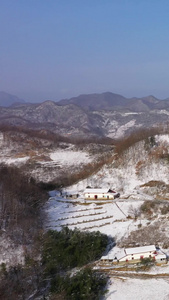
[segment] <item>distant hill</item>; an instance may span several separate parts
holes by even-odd
[[[75,104],[84,108],[88,110],[95,110],[110,109],[114,107],[122,107],[126,106],[128,101],[127,98],[117,94],[109,92],[104,92],[106,93],[98,94],[87,94],[81,95],[77,97],[74,97],[68,100],[69,99],[65,99],[58,102],[58,104],[62,105],[71,104],[69,103]]]
[[[131,98],[125,98],[124,96],[117,94],[109,92],[104,92],[106,93],[98,94],[86,94],[75,97],[68,99],[64,99],[58,102],[59,105],[74,104],[75,104],[87,110],[92,111],[109,110],[113,110],[118,111],[124,109],[128,109],[135,112],[144,112],[149,111],[155,109],[165,109],[169,108],[169,99],[161,100],[158,99],[151,95],[146,97],[139,98],[135,97]]]
[[[89,112],[96,111],[103,111],[101,110],[110,111],[118,111],[129,110],[133,112],[148,112],[154,110],[169,109],[169,98],[162,100],[160,100],[153,96],[152,95],[140,98],[136,97],[128,98],[118,94],[110,92],[105,92],[100,94],[96,93],[92,94],[85,94],[75,97],[68,99],[63,99],[55,103],[60,106],[63,106],[73,104]],[[14,95],[1,91],[0,92],[0,106],[5,107],[24,105],[28,106],[32,104]]]
[[[7,107],[17,103],[22,103],[26,102],[24,100],[17,97],[17,96],[6,93],[7,92],[0,91],[0,106]]]

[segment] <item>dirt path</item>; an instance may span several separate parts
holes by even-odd
[[[118,278],[122,277],[135,278],[144,279],[161,278],[169,279],[169,273],[152,274],[148,273],[139,272],[135,271],[137,272],[129,272],[119,271],[109,270],[101,269],[103,270],[98,270],[105,273],[111,277],[118,277]]]

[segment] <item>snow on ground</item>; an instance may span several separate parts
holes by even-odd
[[[169,111],[162,109],[164,110],[156,110],[155,113],[160,114],[164,114],[169,115]]]
[[[68,189],[69,190],[79,191],[83,191],[86,187],[86,186],[111,188],[121,193],[122,196],[127,197],[127,195],[134,195],[134,197],[138,199],[140,194],[142,193],[141,189],[138,187],[150,181],[163,181],[168,185],[169,181],[168,162],[165,160],[155,159],[148,154],[145,148],[145,142],[139,142],[133,147],[123,155],[123,159],[115,162],[115,166],[113,162],[112,165],[105,166],[102,168],[95,174],[73,186]],[[169,135],[162,135],[161,139],[166,141],[169,140]]]
[[[2,158],[1,157],[0,162],[3,163],[10,165],[11,164],[18,165],[26,163],[26,161],[31,157],[27,156],[24,156],[26,157],[14,158]]]
[[[108,125],[108,127],[111,127],[111,129],[110,129],[108,134],[106,135],[111,138],[115,138],[117,139],[123,137],[125,133],[128,129],[133,127],[137,128],[141,127],[141,125],[137,125],[135,124],[136,120],[134,119],[130,121],[123,125],[119,126],[118,122],[116,127],[114,126],[112,128],[112,124],[114,122],[109,122]],[[116,124],[113,124],[113,126],[114,125]]]
[[[131,128],[131,127],[135,126],[135,124],[136,120],[134,119],[121,126],[117,129],[116,136],[118,137],[122,137],[127,129]]]
[[[67,226],[71,229],[77,228],[81,230],[94,231],[98,230],[103,233],[115,238],[116,242],[122,238],[128,236],[132,231],[137,230],[139,225],[146,226],[148,219],[139,219],[135,221],[134,219],[126,219],[130,208],[137,209],[147,197],[143,194],[139,195],[140,198],[118,199],[104,203],[104,202],[98,204],[91,201],[84,200],[82,192],[80,198],[72,199],[61,196],[59,192],[54,191],[50,193],[51,197],[46,205],[46,212],[48,216],[46,229],[60,230],[62,226]],[[149,300],[152,296],[154,300],[165,300],[169,299],[169,277],[160,277],[160,274],[169,274],[169,268],[168,264],[160,267],[155,266],[147,272],[150,275],[158,277],[146,278],[134,278],[134,274],[125,276],[118,273],[114,276],[109,275],[110,279],[107,286],[108,293],[101,300],[130,300],[134,299],[143,300]],[[107,255],[115,255],[120,249],[116,245]],[[75,192],[74,188],[69,188],[69,192]],[[65,196],[68,192],[68,190],[64,190]]]
[[[169,135],[168,134],[165,134],[161,135],[157,135],[155,136],[155,140],[158,142],[163,142],[161,143],[166,142],[168,145],[169,143]]]
[[[44,162],[40,160],[39,163],[47,165],[51,165],[54,163],[61,166],[69,166],[73,165],[86,164],[92,161],[92,159],[89,155],[89,154],[85,152],[75,151],[55,151],[51,153],[50,154],[49,158],[50,156],[51,161],[47,162]],[[21,164],[23,164],[27,162],[30,158],[30,156],[18,157],[13,157],[9,156],[11,157],[2,157],[0,158],[0,162],[8,164],[15,164],[15,165],[23,163]],[[36,158],[37,162],[38,160],[38,155]]]
[[[118,113],[122,116],[135,115],[140,115],[143,113],[141,112],[123,112],[125,113],[120,112]]]
[[[25,255],[23,247],[21,246],[16,247],[16,246],[12,244],[12,241],[8,238],[7,238],[5,234],[1,234],[0,241],[0,265],[3,263],[5,263],[7,267],[8,266],[15,265],[24,263],[25,258],[24,254]]]
[[[111,278],[108,287],[108,292],[104,299],[107,300],[136,300],[134,299],[143,300],[151,300],[149,299],[158,300],[168,300],[169,298],[169,279],[167,278],[158,278],[144,279],[128,278],[124,278],[119,276],[118,278]]]
[[[134,190],[138,190],[138,186],[139,186],[150,181],[164,181],[167,185],[169,181],[168,163],[166,160],[154,159],[153,155],[151,156],[146,152],[144,142],[140,142],[137,144],[123,155],[123,160],[116,162],[116,166],[105,166],[96,174],[88,178],[88,185],[92,186],[96,185],[103,187],[110,187],[114,189],[119,191],[124,194],[128,194],[133,193]],[[168,134],[161,138],[167,140],[169,140]]]
[[[146,200],[153,200],[153,197],[144,194],[139,186],[151,180],[162,180],[168,184],[169,180],[168,163],[159,160],[155,161],[150,159],[144,147],[144,143],[141,142],[124,154],[123,160],[118,163],[103,167],[99,172],[80,182],[70,187],[63,190],[63,197],[56,191],[51,192],[49,200],[45,208],[47,215],[46,229],[54,229],[59,230],[66,225],[71,229],[78,228],[81,230],[99,231],[115,238],[116,242],[129,235],[133,231],[137,230],[140,224],[144,227],[148,221],[147,219],[141,220],[127,219],[131,206],[135,209],[139,208],[142,203]],[[149,300],[152,296],[154,300],[159,299],[165,300],[169,299],[169,281],[165,278],[154,278],[148,279],[132,278],[126,277],[121,279],[112,277],[108,287],[109,291],[104,300],[121,300],[140,299]],[[66,150],[59,150],[55,151],[50,154],[50,162],[44,163],[51,165],[57,164],[62,167],[89,163],[92,159],[87,152]],[[94,187],[109,187],[121,193],[120,199],[113,201],[108,201],[105,203],[96,203],[84,200],[83,196],[83,192],[87,185]],[[19,163],[26,161],[30,157],[19,158],[15,159],[10,156],[4,158],[6,163]],[[157,139],[160,143],[164,141],[169,143],[169,135],[157,136]],[[151,269],[156,274],[164,271],[160,266],[158,269]],[[73,195],[79,193],[78,199],[70,199],[69,194]],[[169,269],[168,265],[164,272],[169,274]],[[143,166],[139,167],[138,162],[141,162]],[[116,246],[112,251],[118,250]]]
[[[86,163],[86,164],[90,162],[91,162],[91,158],[89,156],[86,152],[78,151],[69,151],[63,150],[65,151],[56,151],[52,153],[50,153],[50,157],[52,161],[53,162],[58,163],[60,165],[72,165],[76,164],[77,165],[83,163],[83,164]]]
[[[133,202],[132,200],[128,202],[122,200],[114,202],[111,201],[107,203],[99,204],[92,203],[92,201],[86,201],[83,199],[71,200],[65,199],[57,196],[55,197],[51,197],[48,202],[45,209],[48,217],[46,227],[52,229],[60,230],[63,226],[67,226],[71,229],[79,228],[81,230],[97,231],[98,230],[103,233],[116,238],[116,241],[120,240],[123,237],[128,235],[132,231],[138,228],[139,223],[140,225],[140,220],[136,221],[130,219],[126,219],[129,213],[128,211],[130,207],[137,208],[144,202],[142,201]]]
[[[135,220],[127,218],[130,208],[138,209],[145,200],[152,200],[155,198],[144,193],[139,186],[152,180],[163,181],[168,185],[169,179],[168,165],[166,161],[158,160],[154,160],[150,158],[145,149],[143,141],[136,145],[125,154],[122,161],[115,165],[108,166],[104,166],[99,172],[76,184],[63,190],[63,195],[75,194],[78,193],[80,197],[77,199],[63,198],[53,192],[46,207],[46,211],[48,216],[47,228],[60,230],[62,226],[67,225],[70,229],[79,228],[80,230],[99,231],[115,238],[116,242],[120,241],[123,237],[127,238],[131,232],[137,230],[141,224],[142,228],[146,227],[149,221],[147,218]],[[148,272],[153,276],[157,276],[147,279],[134,277],[134,274],[122,277],[119,272],[116,277],[110,275],[110,280],[108,286],[108,292],[103,300],[130,300],[135,299],[142,300],[157,299],[165,300],[169,299],[169,268],[168,264],[163,267],[155,266]],[[109,202],[96,204],[96,203],[84,200],[83,195],[86,186],[96,187],[108,187],[114,189],[121,194],[120,198]],[[169,142],[169,135],[159,136],[157,142]],[[119,249],[116,245],[111,251],[110,255],[119,251]],[[151,223],[152,224],[157,220],[152,220]],[[168,276],[159,277],[165,274]]]
[[[0,131],[0,145],[3,144],[3,139],[4,141],[3,136],[3,135]]]

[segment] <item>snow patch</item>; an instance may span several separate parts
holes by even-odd
[[[89,156],[86,152],[76,151],[56,151],[52,153],[51,152],[50,157],[53,162],[60,164],[58,165],[68,165],[70,166],[74,164],[82,164],[91,162],[91,158]]]
[[[147,280],[140,279],[126,278],[121,277],[117,278],[112,278],[109,280],[108,289],[109,290],[107,294],[104,299],[107,300],[132,300],[130,299],[148,300],[152,299],[155,300],[165,300],[169,299],[169,281],[166,279],[160,279],[162,278],[154,279],[145,279]]]
[[[26,161],[31,157],[27,156],[24,156],[26,157],[18,158],[0,158],[0,162],[3,163],[11,165],[10,164],[18,165],[26,163]]]
[[[167,134],[163,134],[165,135],[156,135],[155,138],[156,142],[163,142],[161,143],[167,142],[169,145],[169,135]]]

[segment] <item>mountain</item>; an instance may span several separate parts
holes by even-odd
[[[77,97],[74,97],[68,100],[66,99],[59,101],[58,104],[63,105],[69,104],[72,103],[82,107],[85,109],[90,110],[95,110],[110,109],[116,107],[122,107],[127,105],[127,99],[124,97],[120,95],[109,92],[105,92],[107,93],[97,94],[81,95]]]
[[[84,138],[89,137],[100,137],[119,138],[130,133],[136,129],[141,128],[149,128],[167,123],[169,114],[169,99],[159,100],[153,96],[149,96],[141,98],[134,97],[129,99],[117,94],[106,92],[108,93],[99,94],[83,95],[66,100],[67,99],[56,102],[50,100],[40,103],[21,103],[7,107],[0,107],[0,124],[8,124],[12,125],[23,126],[34,129],[46,129],[63,136],[67,136]]]
[[[96,93],[92,94],[85,94],[75,97],[68,99],[63,99],[57,102],[57,105],[62,106],[73,104],[80,107],[86,111],[99,111],[103,110],[110,111],[108,110],[115,111],[120,111],[124,109],[130,110],[134,112],[144,112],[149,111],[155,109],[159,110],[160,109],[169,109],[169,98],[162,100],[160,100],[155,97],[151,95],[146,97],[139,98],[137,97],[127,98],[121,95],[110,92],[106,92],[100,94]],[[25,106],[31,105],[31,103],[27,103],[22,99],[14,95],[1,91],[0,92],[0,106],[4,107],[15,106],[19,106],[25,104]],[[55,101],[50,101],[53,102]]]
[[[94,135],[102,135],[101,129],[101,125],[97,115],[95,116],[91,114],[86,112],[80,107],[74,104],[71,104],[63,106],[57,105],[57,103],[49,100],[39,104],[26,104],[20,105],[13,107],[0,107],[0,124],[7,124],[25,126],[36,129],[47,129],[65,136],[70,135],[76,135],[85,136],[89,134]]]
[[[105,92],[107,93],[97,94],[91,94],[81,95],[77,97],[74,97],[70,99],[64,99],[58,102],[59,105],[64,105],[68,104],[73,103],[87,110],[93,111],[96,110],[113,110],[118,111],[124,109],[128,109],[135,112],[147,111],[155,109],[164,109],[168,108],[169,110],[169,99],[161,100],[158,99],[151,95],[146,97],[139,98],[135,97],[131,98],[126,98],[120,95],[109,92]]]
[[[0,106],[7,107],[14,104],[18,103],[22,103],[26,102],[24,100],[17,97],[17,96],[6,93],[7,92],[0,91]]]
[[[58,103],[51,101],[47,101],[37,104],[21,104],[16,106],[4,107],[0,107],[0,124],[8,124],[20,126],[23,126],[34,129],[46,129],[61,135],[66,136],[85,138],[94,136],[99,137],[103,137],[118,138],[123,136],[138,128],[150,128],[167,122],[168,120],[169,111],[164,109],[162,110],[157,109],[153,110],[144,107],[144,103],[139,100],[136,102],[132,99],[130,102],[130,107],[134,107],[133,110],[121,106],[121,110],[115,110],[111,109],[107,110],[101,110],[89,111],[73,103],[65,105],[58,105]],[[140,106],[138,110],[138,102]]]

